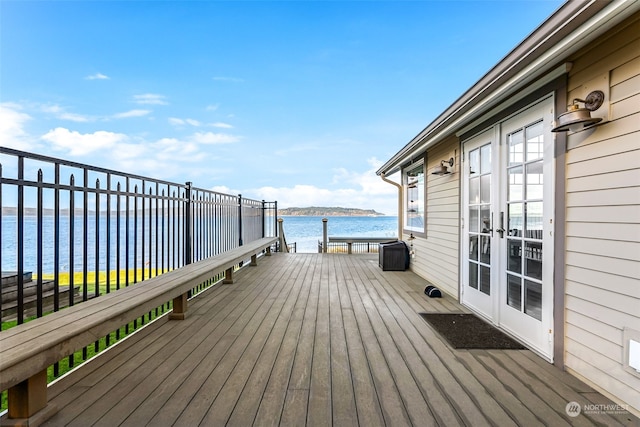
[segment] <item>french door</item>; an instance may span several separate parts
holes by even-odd
[[[463,143],[464,163],[462,181],[463,191],[462,218],[462,302],[493,323],[517,337],[533,350],[552,361],[553,353],[553,227],[554,138],[550,131],[553,118],[553,101],[550,97]]]

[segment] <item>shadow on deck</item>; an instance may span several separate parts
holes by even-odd
[[[636,425],[640,421],[630,414],[592,413],[569,417],[566,408],[571,401],[580,405],[612,403],[589,387],[526,350],[453,350],[417,313],[422,312],[467,312],[453,298],[429,299],[422,293],[426,282],[411,272],[383,272],[377,265],[377,255],[276,254],[256,268],[241,270],[234,285],[219,285],[190,301],[190,316],[183,321],[158,320],[50,386],[50,400],[61,409],[46,426],[76,425],[133,426],[306,425],[418,426],[489,425]]]

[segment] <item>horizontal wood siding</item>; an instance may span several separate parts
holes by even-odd
[[[457,299],[458,295],[459,271],[459,176],[459,140],[454,137],[436,146],[427,153],[426,184],[427,188],[426,201],[426,237],[417,237],[413,242],[415,256],[412,260],[411,269],[416,273]],[[441,160],[447,160],[454,156],[453,174],[440,176],[432,174],[433,170],[440,165]],[[405,235],[403,239],[408,242],[409,235]]]
[[[572,61],[574,65],[569,78],[569,100],[582,91],[600,89],[608,95],[608,121],[594,129],[569,135],[566,171],[566,275],[565,279],[566,311],[565,363],[568,370],[619,401],[630,405],[640,412],[640,377],[623,370],[623,327],[640,330],[640,16],[636,15],[626,23],[626,27],[601,40],[598,45],[582,51]],[[593,81],[599,81],[604,87],[595,87]]]

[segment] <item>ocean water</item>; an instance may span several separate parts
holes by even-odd
[[[379,216],[375,217],[327,217],[328,236],[341,237],[385,237],[393,238],[397,237],[398,216]],[[323,229],[322,216],[282,216],[285,236],[289,246],[295,242],[299,253],[317,253],[318,247],[318,241],[322,241]]]
[[[76,217],[74,223],[74,237],[71,243],[69,236],[70,226],[68,217],[62,216],[60,224],[60,271],[68,271],[72,265],[75,271],[82,271],[86,255],[88,270],[106,270],[106,221],[101,217],[97,266],[96,259],[95,216],[90,216],[88,221],[87,252],[84,255],[83,230],[83,217]],[[382,216],[380,217],[328,217],[328,236],[345,237],[373,237],[394,238],[397,234],[397,216]],[[286,239],[288,244],[296,243],[298,253],[316,253],[323,234],[322,217],[306,216],[282,216]],[[13,216],[3,216],[0,247],[0,268],[4,271],[17,271],[17,218]],[[24,270],[29,271],[37,271],[37,218],[26,215],[24,226]],[[52,273],[54,269],[54,223],[52,217],[45,217],[43,223],[43,242],[42,249],[44,273]],[[147,243],[144,260],[142,252],[143,228],[145,236],[149,236],[148,224],[139,224],[137,258],[130,250],[130,265],[141,265],[148,257],[149,247],[155,254],[155,243]],[[111,269],[116,267],[116,226],[112,223],[111,244]],[[121,265],[125,265],[125,251],[124,246],[126,238],[125,225],[123,220],[120,237],[121,245],[120,257]],[[167,237],[168,250],[164,253],[165,265],[171,265],[171,259],[174,258],[169,237]],[[131,223],[129,241],[133,245],[134,231]],[[70,257],[70,246],[74,247],[74,258]]]

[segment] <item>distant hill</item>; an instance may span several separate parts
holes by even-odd
[[[302,208],[298,207],[290,207],[292,208],[279,209],[277,214],[284,216],[383,216],[384,214],[371,209],[344,208],[340,207],[306,207]]]

